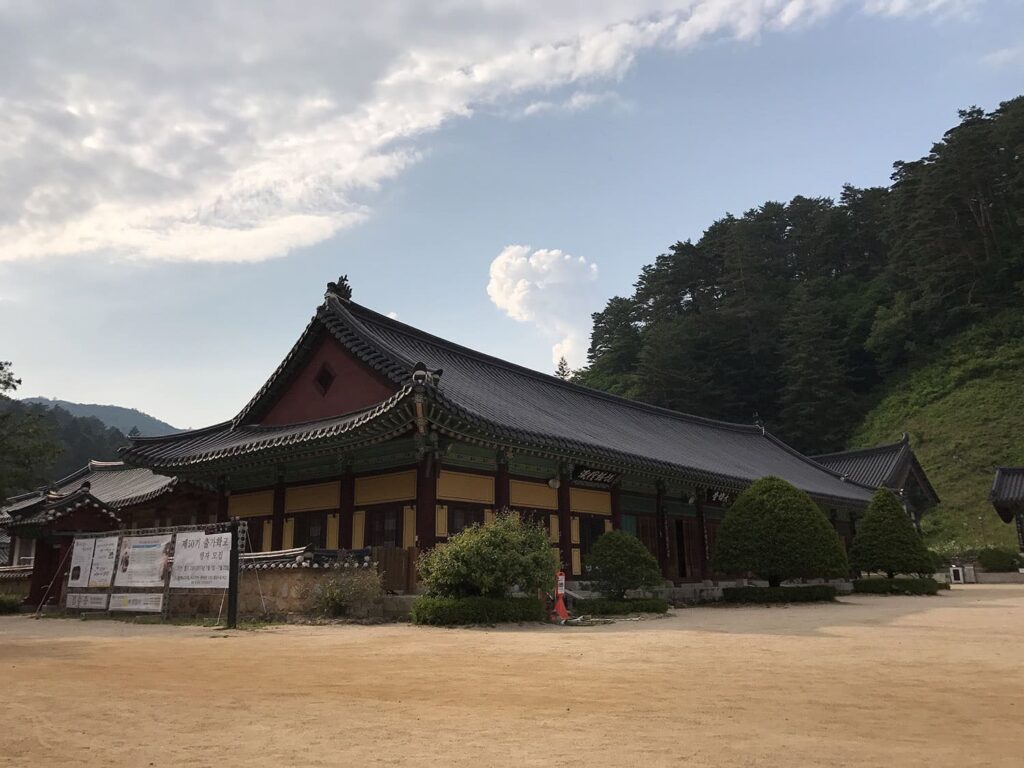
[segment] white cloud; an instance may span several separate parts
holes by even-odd
[[[178,260],[250,261],[276,257],[357,224],[372,213],[373,193],[420,159],[424,137],[453,119],[469,117],[480,106],[510,102],[542,104],[544,96],[566,88],[574,93],[566,101],[550,100],[551,109],[581,110],[612,99],[601,86],[621,78],[641,51],[655,47],[685,47],[711,36],[754,37],[762,32],[810,23],[847,5],[886,15],[948,12],[966,7],[971,0],[641,0],[626,4],[612,0],[573,4],[504,0],[410,3],[397,0],[353,0],[343,11],[333,6],[296,13],[291,3],[186,0],[162,6],[112,0],[96,6],[41,2],[0,7],[0,260],[96,253],[120,257]]]
[[[613,91],[576,91],[567,98],[561,101],[541,100],[531,102],[523,110],[523,116],[531,116],[547,112],[564,112],[573,113],[585,111],[601,105],[608,105],[621,111],[625,111],[631,109],[631,104],[619,94]]]
[[[982,59],[982,64],[996,69],[1000,69],[1024,66],[1024,45],[1014,46],[997,50],[985,55]]]
[[[582,257],[575,257],[556,249],[531,250],[529,245],[509,245],[498,254],[490,265],[487,293],[493,304],[515,320],[534,324],[552,343],[552,363],[556,364],[563,355],[573,367],[580,367],[585,360],[590,315],[595,303],[594,286],[598,272],[598,266]]]

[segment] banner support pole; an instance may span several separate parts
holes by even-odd
[[[234,630],[237,626],[239,579],[239,519],[236,517],[231,519],[229,526],[231,544],[230,549],[227,618],[227,627]]]

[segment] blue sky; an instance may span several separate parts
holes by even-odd
[[[562,350],[576,366],[584,360],[591,313],[613,295],[628,293],[641,267],[678,239],[695,238],[718,216],[797,195],[837,195],[842,184],[885,185],[894,160],[918,158],[956,121],[956,109],[975,104],[990,109],[1021,92],[1024,70],[1024,4],[1006,0],[668,0],[646,4],[589,3],[555,19],[526,3],[452,6],[438,19],[378,2],[353,22],[328,15],[292,24],[270,7],[243,26],[225,4],[132,14],[112,3],[83,22],[85,35],[55,6],[31,12],[0,11],[0,61],[14,76],[1,87],[0,212],[0,359],[11,359],[24,382],[19,394],[134,406],[179,426],[200,426],[233,416],[281,359],[318,305],[327,281],[347,272],[359,302],[442,336],[544,371]],[[335,23],[351,37],[325,43]]]

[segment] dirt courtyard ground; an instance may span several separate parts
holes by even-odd
[[[101,621],[0,619],[0,670],[3,722],[0,732],[0,766],[334,766],[423,765],[450,766],[858,766],[1019,766],[1024,764],[1024,586],[961,587],[934,598],[850,596],[831,606],[685,608],[664,619],[589,628],[429,629],[402,625],[297,627],[231,632]]]

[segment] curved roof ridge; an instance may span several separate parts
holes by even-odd
[[[781,448],[800,460],[835,477],[843,482],[872,491],[876,489],[839,472],[833,470],[821,464],[812,457],[807,456],[801,453],[771,433],[765,432],[765,437]]]
[[[123,454],[127,450],[139,443],[156,442],[164,443],[176,441],[183,439],[188,439],[217,431],[229,426],[233,425],[233,420],[228,420],[205,427],[183,431],[161,436],[142,436],[131,438],[132,444],[119,449],[119,453]]]
[[[705,425],[755,434],[763,432],[761,427],[698,416],[634,400],[563,380],[555,376],[495,357],[423,331],[353,302],[348,305],[370,316],[369,321],[377,322],[426,342],[459,354],[482,360],[489,364],[589,397],[647,412]],[[349,310],[347,314],[359,323],[362,319]],[[388,346],[387,343],[374,335],[377,344]]]
[[[847,457],[857,455],[865,455],[873,453],[882,453],[903,448],[909,444],[902,440],[895,443],[881,445],[847,450],[821,454],[816,454],[810,457],[813,459],[827,459],[841,457]]]

